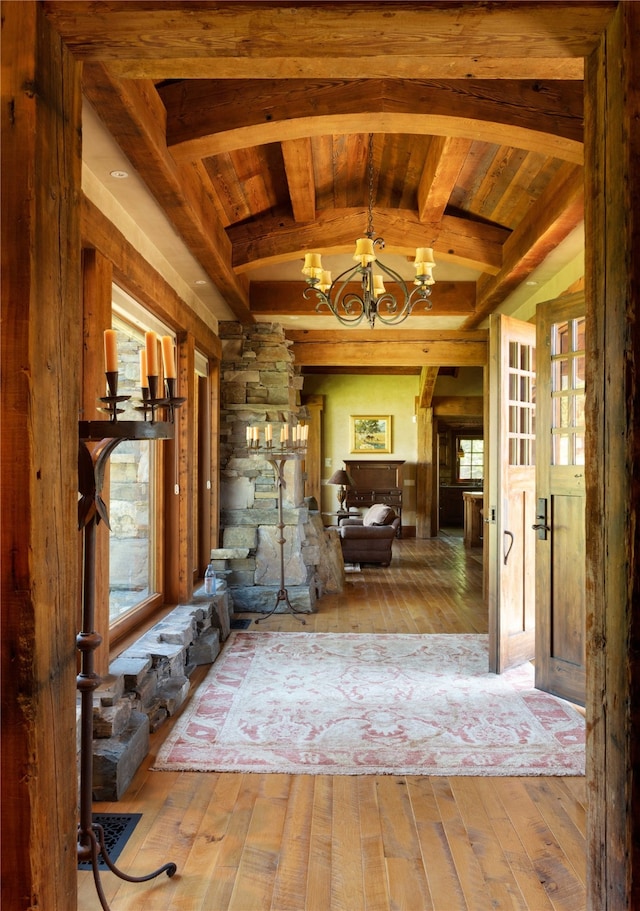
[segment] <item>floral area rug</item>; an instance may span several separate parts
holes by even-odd
[[[528,663],[498,676],[487,672],[488,641],[486,635],[383,635],[292,632],[235,632],[158,753],[156,770],[175,770],[313,774],[478,775],[491,776],[580,775],[584,773],[584,717],[570,705],[533,687],[533,667]]]

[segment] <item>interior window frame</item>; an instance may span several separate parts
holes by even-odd
[[[149,592],[134,605],[109,621],[109,638],[110,648],[119,643],[134,630],[150,620],[164,604],[164,536],[163,532],[165,503],[164,492],[165,462],[162,451],[155,441],[150,441],[150,458],[153,462],[153,487],[149,496],[149,527],[153,526],[149,548],[149,560],[152,565],[149,576]],[[112,324],[114,328],[125,324],[138,334],[142,345],[145,330],[155,331],[159,336],[168,335],[175,338],[175,333],[152,313],[136,301],[120,286],[114,283],[112,287]],[[110,601],[110,588],[111,572],[109,571],[109,589],[108,596]]]
[[[456,479],[456,483],[461,484],[476,484],[481,485],[484,479],[486,468],[484,445],[484,437],[482,433],[457,433],[455,439],[455,451],[456,457],[455,461]],[[463,478],[460,473],[461,465],[461,459],[459,455],[461,448],[464,449],[464,444],[468,441],[478,441],[483,443],[482,478]]]

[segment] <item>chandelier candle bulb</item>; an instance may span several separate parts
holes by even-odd
[[[356,239],[356,249],[353,257],[354,261],[359,261],[363,267],[369,263],[374,261],[375,257],[373,239],[368,237]]]
[[[104,331],[104,346],[105,372],[110,373],[114,373],[118,371],[117,356],[117,348],[116,331],[112,329],[108,329]]]
[[[159,372],[158,367],[157,334],[152,331],[147,331],[145,334],[145,339],[147,363],[147,377],[155,376],[157,377]]]
[[[272,430],[272,424],[267,424],[265,428],[265,441],[267,445],[271,445],[273,437]]]
[[[385,292],[385,288],[384,284],[383,277],[379,275],[373,275],[373,293],[376,298],[384,294]]]
[[[417,248],[416,251],[415,264],[425,264],[436,265],[433,257],[433,248]]]
[[[318,279],[321,278],[323,269],[322,268],[321,254],[315,253],[307,253],[305,256],[304,266],[302,272],[310,278]]]
[[[161,340],[163,361],[164,374],[166,379],[175,379],[177,375],[176,371],[175,354],[173,338],[170,336],[163,336]]]
[[[332,281],[332,275],[330,271],[323,270],[321,274],[320,280],[318,286],[321,291],[325,292],[331,287]]]

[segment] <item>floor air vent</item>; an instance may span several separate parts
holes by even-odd
[[[104,831],[105,846],[110,859],[115,863],[138,822],[143,814],[93,814],[93,823],[101,825]],[[91,870],[91,861],[86,861],[78,862],[78,870]],[[100,855],[98,865],[100,870],[108,870],[108,868]]]

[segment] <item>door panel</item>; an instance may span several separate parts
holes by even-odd
[[[547,518],[534,533],[536,552],[536,687],[584,705],[586,646],[585,615],[585,500],[584,467],[585,342],[584,297],[579,295],[538,306],[538,388],[545,391],[538,401],[538,440],[537,495]]]
[[[552,557],[552,577],[554,581],[554,617],[550,629],[550,655],[555,659],[563,659],[579,667],[584,664],[584,598],[585,568],[582,560],[576,560],[576,554],[584,553],[584,504],[581,497],[556,495],[552,499],[552,537],[550,541]],[[570,579],[573,584],[566,584]]]
[[[488,509],[485,516],[487,545],[485,557],[489,614],[489,668],[497,673],[534,657],[535,643],[535,543],[532,539],[531,526],[535,520],[536,351],[535,326],[501,315],[491,318],[490,339],[490,367],[492,374],[489,399],[487,497]]]

